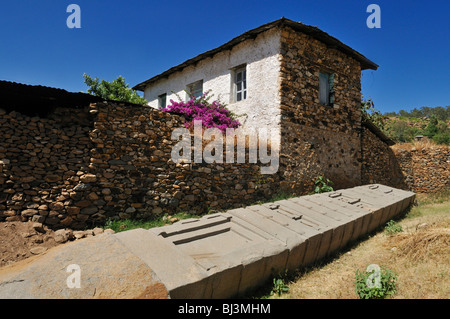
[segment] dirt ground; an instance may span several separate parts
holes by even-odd
[[[12,222],[0,222],[0,267],[2,267],[38,254],[42,253],[58,244],[54,237],[54,231],[45,226],[41,229],[41,233],[35,230],[32,222],[25,222],[16,221]]]
[[[98,234],[103,232],[103,229],[97,228],[89,230],[79,231],[65,230],[55,231],[42,224],[37,224],[33,222],[28,222],[13,221],[9,222],[0,222],[0,268],[42,253],[53,247],[66,243],[68,241],[77,240]]]

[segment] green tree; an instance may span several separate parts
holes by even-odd
[[[145,99],[138,95],[138,93],[130,88],[125,82],[125,79],[121,76],[111,82],[106,81],[102,79],[101,81],[97,78],[94,79],[85,73],[83,75],[84,79],[84,83],[89,86],[88,93],[105,99],[110,100],[126,102],[143,105],[148,103]]]
[[[447,119],[447,113],[445,108],[441,106],[436,106],[438,107],[433,108],[433,113],[437,118],[440,121],[446,121]]]
[[[436,116],[434,115],[433,114],[430,118],[430,121],[424,133],[427,137],[432,138],[439,132],[438,124],[438,120]]]
[[[364,98],[361,102],[361,109],[363,117],[369,120],[378,127],[383,130],[384,129],[385,121],[384,122],[385,118],[377,109],[376,111],[374,103],[371,99],[364,100]]]

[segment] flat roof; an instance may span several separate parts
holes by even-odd
[[[283,17],[283,18],[274,21],[263,25],[257,28],[248,31],[220,46],[216,48],[203,53],[180,64],[171,68],[164,72],[134,86],[133,89],[143,91],[146,86],[163,78],[167,78],[172,74],[181,70],[206,58],[211,57],[220,52],[231,49],[238,44],[248,39],[254,39],[259,34],[273,28],[288,26],[295,30],[311,36],[332,48],[339,50],[360,62],[362,70],[371,69],[376,71],[379,66],[361,54],[325,32],[316,27],[293,21]]]

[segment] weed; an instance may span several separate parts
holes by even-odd
[[[377,265],[370,265],[364,273],[359,270],[357,270],[355,274],[356,280],[355,279],[356,290],[356,294],[362,299],[383,299],[396,293],[396,285],[397,275],[394,271],[390,270],[383,266],[381,268]]]
[[[284,293],[290,292],[289,291],[289,287],[286,283],[285,280],[285,276],[281,276],[273,278],[273,285],[271,293],[271,295],[278,294],[278,296],[280,296]]]
[[[330,180],[329,179],[322,176],[320,176],[316,179],[315,184],[315,189],[314,191],[316,194],[319,193],[329,192],[333,191],[333,187],[332,186],[334,183]]]
[[[398,223],[393,220],[389,220],[391,221],[388,221],[385,227],[386,234],[389,236],[393,235],[397,233],[399,233],[403,231],[402,227]]]

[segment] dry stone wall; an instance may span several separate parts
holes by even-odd
[[[369,129],[365,128],[363,129],[362,144],[362,183],[363,185],[367,184],[378,183],[402,189],[408,189],[403,170],[405,168],[400,166],[401,164],[395,154],[391,147],[382,141],[373,133]]]
[[[254,164],[198,163],[175,164],[171,159],[171,149],[176,142],[170,138],[174,128],[183,126],[184,118],[145,107],[108,103],[96,103],[85,109],[58,108],[48,118],[28,117],[16,112],[0,111],[0,220],[32,220],[57,228],[69,227],[75,229],[104,223],[108,218],[121,219],[148,219],[181,211],[197,214],[209,211],[238,207],[269,198],[277,191],[277,175],[261,175],[259,164]]]
[[[450,189],[450,147],[446,146],[434,146],[427,148],[413,148],[410,150],[399,148],[394,148],[394,152],[397,160],[402,170],[404,179],[408,189],[418,193],[436,193]]]
[[[89,152],[91,148],[89,133],[92,127],[92,122],[86,110],[59,108],[47,118],[29,117],[13,111],[8,114],[0,109],[0,220],[32,220],[38,222],[44,222],[50,226],[66,226],[71,225],[73,212],[67,208],[72,201],[71,190],[78,184],[89,164]]]
[[[287,27],[281,32],[281,81],[282,141],[282,155],[280,163],[284,170],[283,175],[284,180],[283,185],[300,194],[312,189],[313,182],[319,175],[323,175],[335,182],[335,187],[340,188],[352,187],[361,183],[361,112],[359,107],[360,99],[360,75],[361,69],[359,63],[338,50],[329,48],[321,42],[305,34],[299,33]],[[319,72],[334,74],[334,93],[335,101],[332,106],[319,105]]]

